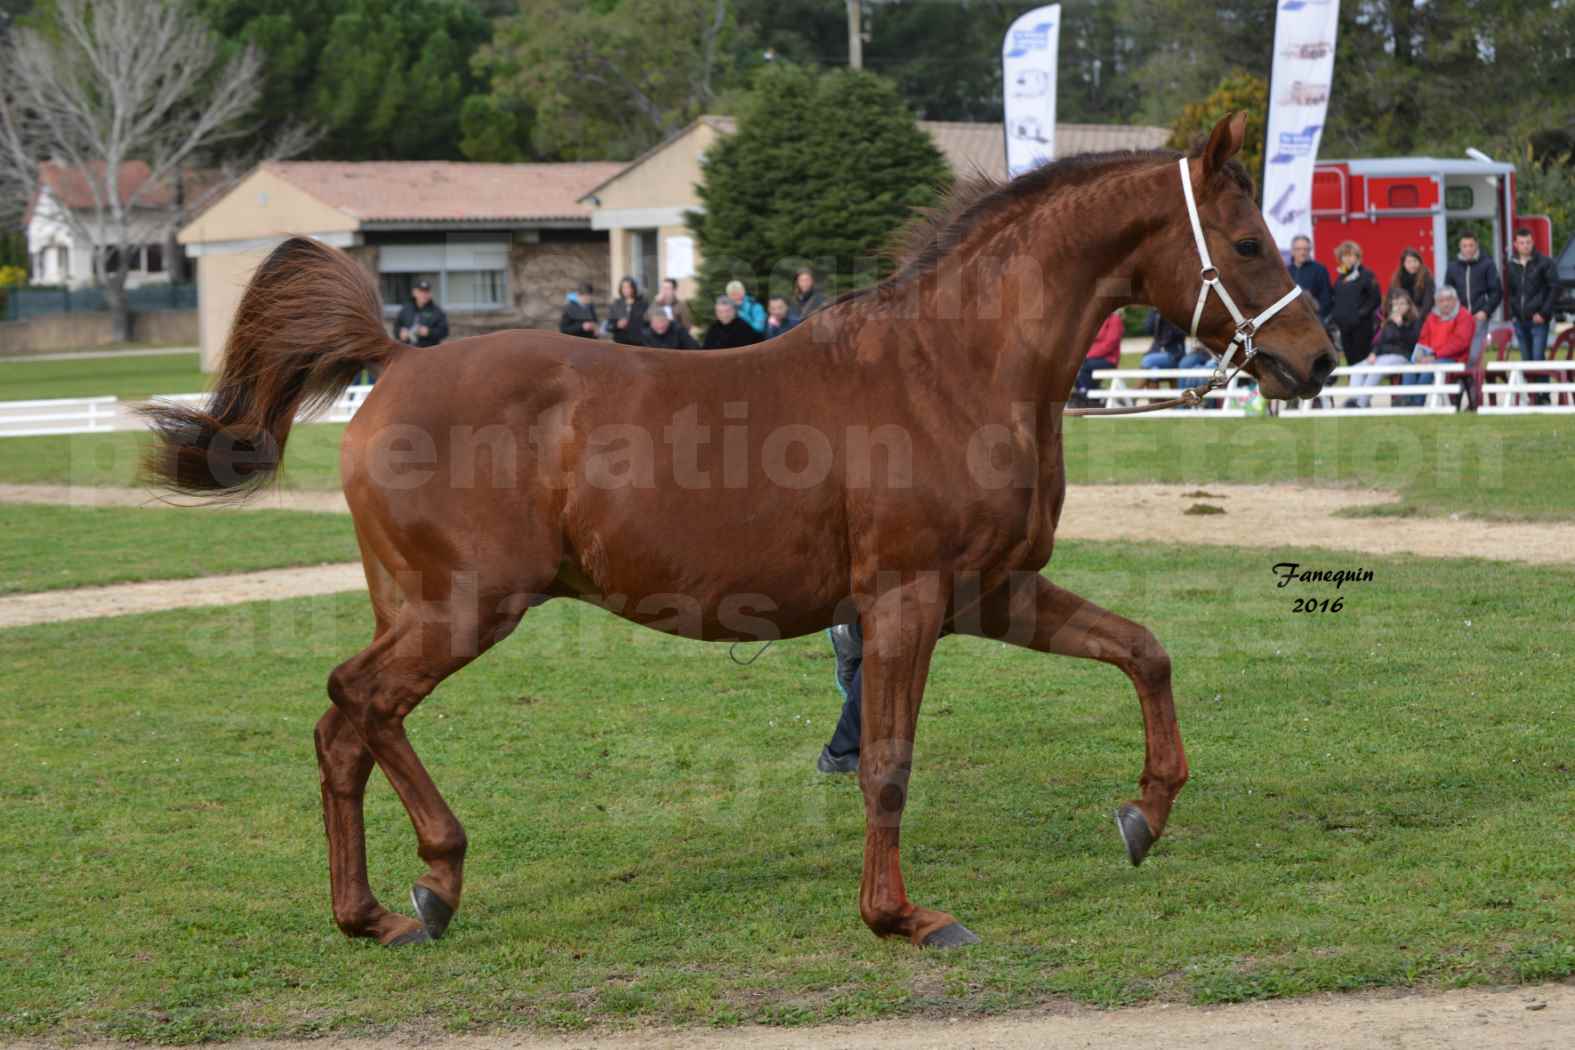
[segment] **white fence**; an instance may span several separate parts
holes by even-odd
[[[1366,365],[1339,367],[1332,373],[1331,380],[1346,379],[1346,384],[1326,386],[1317,399],[1287,403],[1280,408],[1279,416],[1289,418],[1378,415],[1446,414],[1458,411],[1457,402],[1463,388],[1462,379],[1467,370],[1464,364],[1446,364]],[[1376,381],[1358,386],[1352,381],[1358,378]],[[1413,376],[1422,377],[1407,385],[1405,379]]]
[[[1478,412],[1494,414],[1575,412],[1575,360],[1534,362],[1522,361],[1490,362],[1485,367],[1486,382],[1482,386],[1482,403],[1478,408]]]
[[[67,434],[101,432],[117,429],[118,401],[114,396],[0,402],[0,436]]]
[[[1456,412],[1467,369],[1462,364],[1369,365],[1337,368],[1317,399],[1280,404],[1277,414],[1282,418],[1321,418],[1348,416],[1440,414]],[[1510,361],[1486,363],[1479,412],[1490,414],[1575,413],[1575,361]],[[0,437],[88,433],[141,429],[146,425],[132,410],[136,403],[105,397],[0,402]],[[1208,368],[1189,369],[1100,369],[1092,377],[1108,385],[1088,391],[1089,398],[1107,405],[1126,406],[1181,396],[1183,379],[1201,385],[1213,372]],[[1247,378],[1239,375],[1228,387],[1204,395],[1211,407],[1204,410],[1170,409],[1134,416],[1090,417],[1116,419],[1171,418],[1236,418],[1247,416],[1246,405],[1257,391]],[[353,417],[373,387],[350,386],[314,422],[346,422]],[[196,403],[208,396],[203,394],[158,395],[153,400]],[[1405,386],[1391,381],[1407,375],[1427,375],[1428,381]],[[1352,377],[1377,376],[1374,385],[1350,386]]]
[[[1322,418],[1350,416],[1447,414],[1457,412],[1470,370],[1460,363],[1439,364],[1365,365],[1336,368],[1329,383],[1315,400],[1289,402],[1276,407],[1279,418]],[[1479,411],[1494,414],[1537,413],[1575,413],[1575,361],[1541,362],[1508,361],[1485,364]],[[1089,399],[1111,406],[1129,406],[1178,397],[1183,393],[1182,379],[1198,386],[1212,374],[1212,369],[1132,369],[1096,369],[1092,377],[1108,385],[1088,391]],[[1204,395],[1211,406],[1205,409],[1167,409],[1141,415],[1090,418],[1127,419],[1178,417],[1199,418],[1243,417],[1256,388],[1240,374],[1228,387]],[[1371,377],[1377,382],[1353,385],[1353,379]],[[1426,381],[1403,382],[1406,376],[1424,376]]]
[[[112,396],[100,397],[0,402],[0,437],[76,434],[144,429],[146,424],[133,410],[141,401],[123,402]],[[369,386],[351,386],[312,422],[345,422],[351,419],[373,387]],[[206,394],[157,395],[149,400],[190,403],[198,403],[206,399]]]

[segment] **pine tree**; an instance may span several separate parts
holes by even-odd
[[[927,134],[917,126],[891,82],[867,72],[844,70],[821,74],[785,63],[762,69],[744,102],[735,134],[719,142],[706,157],[699,192],[705,211],[689,215],[702,252],[701,291],[707,300],[722,293],[729,279],[741,279],[756,297],[787,293],[799,266],[812,264],[827,292],[864,285],[890,271],[890,263],[876,255],[914,209],[932,204],[950,176],[945,161]]]

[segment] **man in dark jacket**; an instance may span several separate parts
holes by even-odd
[[[560,317],[559,331],[564,334],[593,339],[597,338],[599,323],[593,299],[593,286],[588,283],[583,285],[578,292],[572,290],[567,293],[564,309]]]
[[[1488,318],[1502,301],[1502,290],[1497,267],[1491,259],[1481,254],[1478,240],[1474,234],[1468,233],[1459,237],[1459,256],[1449,263],[1446,271],[1445,284],[1455,289],[1462,305],[1475,319],[1475,332],[1468,363],[1475,366],[1480,360],[1488,329]]]
[[[699,348],[698,344],[684,327],[671,319],[660,309],[652,308],[647,312],[645,324],[642,335],[642,345],[650,347],[691,350]]]
[[[1288,270],[1294,282],[1310,294],[1317,305],[1317,310],[1320,321],[1328,322],[1332,306],[1332,287],[1329,273],[1325,267],[1311,256],[1311,239],[1304,235],[1297,235],[1292,240]]]
[[[395,324],[396,336],[400,342],[417,347],[433,347],[444,341],[450,332],[445,312],[433,300],[428,280],[419,280],[413,285],[411,301],[402,306]]]
[[[722,296],[717,299],[715,305],[716,320],[707,330],[702,348],[708,350],[741,347],[761,342],[763,336],[738,316],[736,305],[730,297]]]
[[[1506,269],[1509,317],[1514,324],[1523,360],[1544,360],[1554,300],[1557,292],[1557,274],[1555,265],[1550,258],[1536,251],[1532,232],[1527,229],[1518,229],[1515,234],[1514,251]]]

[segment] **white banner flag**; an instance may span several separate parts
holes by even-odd
[[[1269,228],[1282,254],[1288,254],[1291,241],[1296,235],[1312,236],[1311,207],[1312,180],[1332,83],[1339,8],[1338,0],[1281,0],[1278,7],[1265,146],[1265,170],[1263,176],[1263,210]]]
[[[1034,9],[1015,20],[1006,33],[1002,47],[1006,164],[1008,177],[1014,177],[1055,158],[1056,79],[1061,9],[1058,3]]]

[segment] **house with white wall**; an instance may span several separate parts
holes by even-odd
[[[56,163],[40,164],[38,189],[24,214],[32,285],[64,286],[75,289],[95,284],[93,241],[82,235],[97,228],[97,204],[91,182],[80,169]],[[201,201],[214,181],[211,172],[184,171],[179,184],[148,185],[150,170],[143,161],[122,163],[117,184],[121,203],[135,198],[133,228],[149,232],[132,249],[128,267],[127,288],[170,281],[169,232],[191,216],[190,202]],[[69,221],[68,212],[75,215],[76,223]]]

